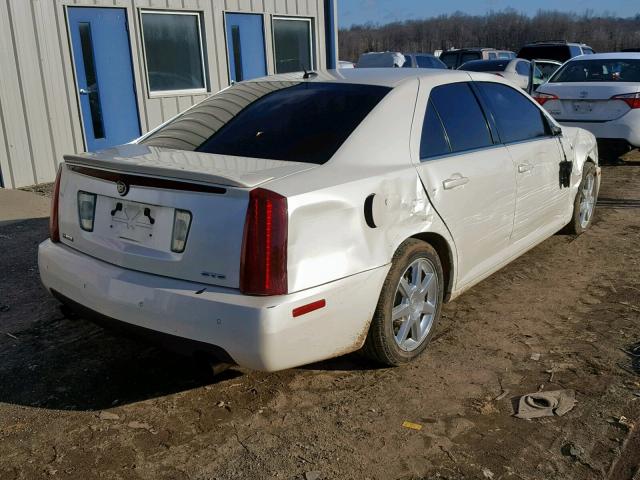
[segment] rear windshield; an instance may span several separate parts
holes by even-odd
[[[576,82],[640,82],[640,60],[618,59],[605,60],[604,58],[597,60],[578,60],[570,61],[559,70],[550,80],[550,82],[563,82],[567,83]]]
[[[406,65],[408,59],[403,55],[399,53],[389,52],[382,53],[370,53],[361,55],[357,63],[357,68],[381,68],[402,67]],[[410,68],[410,60],[408,65]]]
[[[518,54],[518,57],[530,60],[535,59],[546,59],[555,60],[563,62],[573,57],[572,56],[569,46],[565,45],[540,45],[538,46],[526,46],[521,49]]]
[[[509,60],[488,60],[484,61],[474,61],[468,62],[464,64],[460,67],[460,70],[472,71],[479,72],[483,72],[504,71],[509,63]]]
[[[248,82],[237,84],[202,102],[140,142],[146,145],[226,155],[321,164],[327,162],[359,124],[391,89],[387,87],[369,85],[313,82]]]

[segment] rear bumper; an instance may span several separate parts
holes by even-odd
[[[185,340],[192,344],[222,355],[226,352],[233,361],[242,366],[259,370],[273,371],[297,366],[341,355],[359,349],[363,344],[389,266],[385,266],[293,294],[271,297],[256,297],[241,295],[237,290],[178,280],[125,269],[101,261],[60,244],[55,244],[47,240],[40,245],[38,261],[43,284],[82,314],[101,323],[123,323],[143,332],[151,331]],[[326,299],[326,307],[298,317],[292,317],[292,309],[320,299]]]
[[[628,142],[631,146],[640,147],[640,109],[634,109],[617,119],[604,122],[585,122],[565,121],[558,119],[561,124],[569,126],[582,128],[591,132],[598,139],[620,139]]]

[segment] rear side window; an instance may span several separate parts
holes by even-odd
[[[493,114],[502,143],[509,143],[537,139],[548,135],[548,126],[541,111],[528,99],[515,89],[501,84],[486,82],[478,82],[477,84]]]
[[[530,64],[526,62],[522,61],[518,61],[516,65],[516,72],[521,75],[528,76],[529,74],[530,68]]]
[[[509,64],[509,60],[479,60],[465,63],[459,69],[467,71],[484,72],[489,72],[504,71]]]
[[[461,54],[460,64],[473,60],[482,59],[482,53],[480,52],[467,52]]]
[[[416,61],[418,68],[437,68],[437,65],[434,59],[428,56],[422,55],[418,55],[420,56],[416,56]]]
[[[578,46],[572,46],[574,45],[570,46],[570,49],[572,57],[582,55],[582,49]]]
[[[457,52],[445,52],[440,55],[440,59],[449,69],[453,69],[457,67],[456,66],[458,54]]]
[[[526,46],[521,49],[518,54],[518,57],[530,60],[535,59],[549,59],[564,62],[573,56],[570,51],[569,46],[565,45],[539,45],[537,46]]]
[[[497,53],[491,52],[488,55],[488,59],[494,59],[498,58],[496,54]]]
[[[493,143],[484,114],[473,92],[467,83],[455,83],[436,87],[432,90],[430,98],[441,118],[453,152],[458,152],[491,146]]]
[[[442,124],[439,116],[432,102],[430,100],[428,103],[422,130],[420,149],[420,159],[423,160],[450,153],[450,147]]]
[[[292,161],[320,164],[327,162],[359,124],[391,89],[381,86],[312,82],[300,84],[272,92],[250,104],[216,133],[198,147],[196,151],[226,155]]]

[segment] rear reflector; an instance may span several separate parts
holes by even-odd
[[[62,165],[59,165],[53,190],[53,194],[51,204],[51,209],[49,222],[50,240],[55,243],[60,243],[59,218],[58,212],[59,210],[59,198],[62,169]]]
[[[311,312],[322,308],[326,306],[326,302],[324,298],[320,300],[316,301],[306,305],[293,309],[292,314],[294,318]]]
[[[548,101],[553,100],[558,100],[559,98],[558,96],[551,94],[550,94],[535,92],[532,97],[542,106],[543,105]]]
[[[245,222],[241,260],[240,277],[240,289],[243,294],[254,295],[279,295],[287,293],[287,248],[288,226],[288,209],[286,197],[265,189],[258,188],[251,191]]]
[[[629,94],[616,95],[610,98],[613,100],[621,100],[628,104],[631,109],[635,109],[640,108],[640,93],[633,93]]]

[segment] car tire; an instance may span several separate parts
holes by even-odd
[[[431,245],[416,239],[409,239],[399,246],[394,255],[391,268],[385,280],[362,352],[367,357],[383,365],[398,366],[409,362],[423,352],[433,335],[440,316],[444,290],[443,270],[438,254]]]
[[[564,230],[566,234],[579,235],[588,229],[592,222],[596,204],[598,192],[597,178],[596,173],[596,166],[591,162],[586,162],[583,168],[582,177],[574,202],[572,219],[567,225]]]

